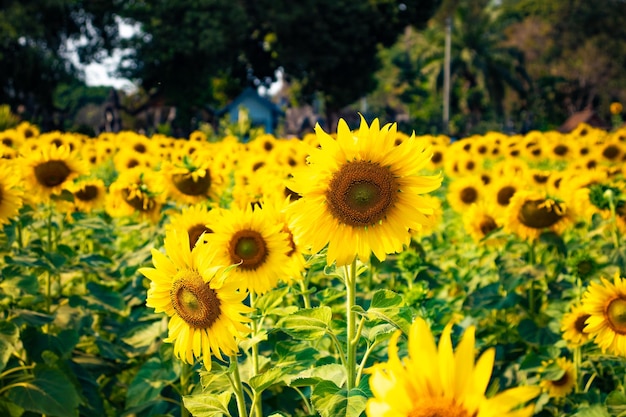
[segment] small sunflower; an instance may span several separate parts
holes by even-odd
[[[522,386],[508,389],[488,399],[485,394],[491,375],[494,362],[495,350],[489,349],[475,362],[475,330],[472,326],[466,330],[454,353],[451,338],[451,325],[446,325],[437,347],[430,329],[423,319],[419,318],[411,325],[408,344],[408,356],[400,361],[397,344],[400,332],[396,332],[390,341],[388,351],[389,362],[374,365],[370,370],[371,376],[369,382],[373,397],[369,399],[366,405],[366,414],[370,417],[428,417],[432,416],[483,417],[532,416],[534,405],[524,405],[539,395],[540,387]]]
[[[166,230],[172,229],[187,232],[191,250],[203,243],[207,243],[204,234],[212,233],[212,231],[207,225],[213,221],[220,209],[212,209],[204,204],[198,204],[183,208],[181,212],[176,214],[171,214],[169,218],[170,220],[166,226]]]
[[[284,224],[271,211],[262,209],[257,206],[254,210],[249,206],[244,209],[234,208],[223,210],[220,216],[206,225],[214,232],[205,236],[208,245],[215,254],[215,262],[224,265],[239,265],[231,271],[229,279],[235,281],[243,288],[255,294],[263,294],[276,287],[280,279],[287,279],[295,274],[291,269],[292,265],[289,259],[290,247],[289,236],[283,232]]]
[[[621,103],[619,102],[612,102],[609,107],[610,109],[610,113],[613,115],[618,115],[622,113],[623,109],[623,107]]]
[[[567,342],[569,346],[574,347],[581,346],[589,340],[589,334],[585,331],[586,321],[590,316],[590,314],[586,312],[582,305],[573,305],[568,313],[564,314],[561,324],[562,338]]]
[[[556,233],[561,233],[571,222],[572,214],[567,205],[561,201],[556,200],[546,196],[546,194],[538,191],[523,190],[517,192],[512,198],[504,216],[504,230],[517,235],[526,240],[536,240],[544,230],[550,230]]]
[[[36,151],[28,154],[23,160],[23,172],[25,183],[25,189],[28,189],[34,201],[48,201],[51,195],[58,194],[77,177],[87,172],[87,166],[85,162],[78,158],[76,154],[72,154],[68,148],[64,146],[56,147],[58,146],[50,145],[43,145]]]
[[[462,213],[474,204],[478,203],[484,200],[485,188],[481,176],[472,175],[466,177],[455,179],[450,183],[446,197],[448,202],[454,211]]]
[[[486,193],[487,195],[487,200],[494,209],[495,210],[494,215],[501,217],[509,205],[513,196],[520,190],[524,190],[526,186],[524,177],[520,175],[513,176],[502,176],[493,181],[489,186]]]
[[[540,385],[548,394],[551,397],[563,397],[568,395],[573,390],[576,385],[576,377],[573,362],[563,357],[560,357],[555,360],[547,361],[543,362],[540,371],[543,375]]]
[[[250,319],[245,315],[252,311],[243,302],[248,293],[239,291],[236,284],[227,279],[224,268],[216,267],[211,253],[206,246],[200,247],[198,251],[191,251],[187,233],[170,230],[165,237],[165,255],[156,249],[152,249],[152,260],[155,268],[142,268],[138,270],[151,281],[147,296],[146,305],[158,312],[165,312],[170,318],[168,325],[168,338],[164,341],[174,343],[174,354],[184,362],[193,364],[195,359],[202,359],[207,370],[211,370],[211,354],[222,361],[222,352],[226,355],[235,355],[238,350],[238,341],[244,338],[251,330],[245,325]]]
[[[626,279],[620,277],[618,270],[614,276],[613,284],[605,278],[601,278],[602,284],[592,281],[583,296],[582,301],[583,308],[590,316],[586,321],[586,326],[584,330],[603,351],[622,356],[626,356]]]
[[[216,188],[222,181],[212,168],[212,160],[208,155],[204,155],[200,153],[195,153],[191,156],[183,155],[179,163],[165,162],[161,170],[171,198],[185,204],[196,204],[205,201],[209,199],[215,201],[219,198],[219,194]]]
[[[96,209],[103,208],[106,200],[106,187],[104,183],[101,179],[84,179],[68,185],[67,189],[74,195],[74,205],[77,210],[88,213]]]
[[[21,178],[15,175],[11,164],[0,161],[0,225],[6,223],[18,214],[20,208],[23,204],[23,191],[19,188]]]
[[[160,211],[163,201],[163,185],[161,179],[154,171],[144,168],[136,168],[124,171],[120,175],[109,187],[109,194],[107,195],[106,210],[112,217],[120,217],[129,216],[138,213],[142,219],[148,219],[152,221],[157,221],[160,216]]]
[[[463,215],[463,221],[466,232],[471,236],[476,243],[480,242],[501,226],[498,221],[493,208],[483,203],[478,203],[472,205]]]
[[[426,217],[433,210],[421,195],[435,190],[441,185],[442,175],[426,176],[419,175],[431,156],[429,143],[425,140],[417,140],[413,135],[399,145],[395,145],[397,126],[388,124],[381,128],[378,119],[374,120],[370,127],[362,116],[358,133],[352,133],[344,119],[339,120],[337,140],[325,132],[317,125],[316,130],[322,149],[311,149],[307,168],[295,173],[292,190],[303,196],[289,206],[292,217],[292,227],[296,236],[302,236],[303,241],[295,243],[308,245],[315,254],[328,244],[327,261],[329,265],[336,261],[338,266],[349,264],[357,257],[368,261],[372,251],[379,260],[384,260],[387,254],[401,251],[410,240],[410,230],[418,230],[431,221]]]

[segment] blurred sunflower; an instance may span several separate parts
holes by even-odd
[[[22,194],[23,196],[23,191],[19,188],[21,184],[21,179],[19,175],[15,175],[12,165],[9,164],[0,160],[0,225],[6,223],[18,214],[19,210],[23,203]]]
[[[547,191],[548,185],[549,180],[552,173],[552,170],[544,170],[534,168],[536,169],[528,169],[525,174],[525,181],[530,187],[541,190]]]
[[[238,341],[244,338],[251,330],[245,325],[250,319],[245,315],[252,311],[243,302],[248,293],[237,290],[237,284],[226,278],[225,269],[215,265],[211,251],[205,246],[199,247],[197,251],[191,251],[187,233],[170,230],[165,237],[165,254],[152,248],[152,261],[155,268],[140,268],[139,272],[151,281],[147,296],[146,305],[155,309],[155,313],[164,312],[170,317],[168,325],[168,337],[164,341],[174,343],[174,354],[184,362],[194,364],[194,358],[202,360],[207,370],[211,370],[211,354],[222,361],[222,352],[226,355],[235,355],[238,350]]]
[[[508,389],[488,399],[485,394],[491,375],[494,362],[495,349],[488,349],[475,363],[475,327],[467,328],[454,353],[451,338],[451,324],[446,326],[440,338],[438,348],[429,327],[423,319],[417,318],[410,328],[408,347],[408,356],[401,361],[399,357],[397,344],[400,332],[396,332],[389,341],[388,362],[374,365],[370,370],[371,376],[369,382],[373,397],[367,401],[366,412],[369,417],[420,417],[435,416],[466,417],[470,416],[481,417],[532,416],[534,404],[524,405],[539,395],[540,387],[522,386]]]
[[[234,208],[223,211],[219,217],[206,225],[214,232],[205,236],[208,245],[215,256],[215,263],[223,265],[239,265],[231,271],[229,279],[235,281],[243,288],[255,294],[262,294],[276,287],[280,279],[287,279],[300,271],[291,271],[292,265],[288,255],[292,249],[289,243],[289,236],[283,232],[284,224],[271,211],[262,209],[257,206],[254,210],[249,206],[244,209]]]
[[[426,202],[428,206],[432,208],[432,213],[422,213],[428,218],[429,222],[422,225],[421,229],[417,230],[411,230],[411,235],[414,237],[421,237],[426,236],[435,232],[440,225],[443,219],[443,209],[441,199],[437,197],[430,195],[424,195],[423,197]]]
[[[480,242],[500,227],[496,216],[493,207],[484,203],[472,204],[463,214],[463,222],[465,230],[473,239],[476,243]]]
[[[597,147],[597,155],[600,159],[609,164],[617,164],[622,162],[623,158],[626,153],[626,143],[620,141],[614,140],[610,140]]]
[[[295,173],[292,190],[303,196],[288,207],[292,221],[291,226],[297,239],[301,236],[302,241],[295,243],[309,246],[313,252],[318,252],[328,244],[327,261],[329,265],[336,261],[338,266],[349,264],[357,257],[368,261],[372,251],[379,260],[384,260],[387,254],[401,251],[410,240],[410,230],[418,230],[430,222],[427,216],[433,213],[433,208],[421,195],[437,189],[441,185],[442,175],[425,176],[419,175],[431,156],[429,143],[425,140],[418,141],[414,135],[395,147],[397,125],[387,124],[381,128],[376,118],[369,127],[362,116],[359,131],[353,135],[343,118],[339,122],[336,140],[316,125],[316,130],[322,149],[312,148],[306,168]]]
[[[206,142],[207,140],[207,135],[203,131],[197,130],[192,131],[189,136],[189,141],[194,142]]]
[[[16,126],[16,130],[21,133],[21,134],[25,140],[36,138],[40,135],[40,131],[38,127],[34,125],[27,121],[24,121]]]
[[[577,347],[582,345],[589,340],[589,336],[587,332],[585,332],[586,320],[591,316],[585,310],[582,305],[572,305],[569,312],[564,315],[561,324],[562,338],[572,347]]]
[[[0,132],[0,144],[6,147],[14,149],[19,149],[24,141],[23,137],[17,129],[8,129]]]
[[[485,187],[480,176],[474,175],[456,179],[455,179],[449,184],[448,191],[446,195],[447,200],[453,210],[460,213],[463,212],[474,204],[483,201],[485,192]]]
[[[77,177],[87,172],[87,164],[75,154],[71,153],[69,149],[65,146],[58,147],[54,145],[43,145],[36,151],[28,154],[23,158],[22,163],[24,182],[24,188],[29,190],[29,194],[34,201],[39,201],[43,202],[48,201],[51,195],[58,194]]]
[[[152,170],[145,168],[135,168],[122,172],[119,176],[109,187],[109,193],[107,194],[106,209],[107,213],[113,217],[120,217],[129,216],[138,213],[142,219],[147,219],[153,221],[157,221],[160,216],[160,211],[163,201],[163,186],[161,178]]]
[[[586,326],[584,330],[603,351],[622,356],[626,356],[626,280],[620,277],[619,270],[614,275],[613,283],[601,277],[602,284],[592,281],[589,285],[582,298],[582,304],[585,312],[591,316],[586,321]]]
[[[169,222],[166,226],[166,230],[175,230],[182,231],[187,233],[190,246],[190,251],[200,244],[206,243],[206,238],[202,235],[213,231],[206,225],[213,221],[221,209],[212,209],[206,205],[199,203],[182,209],[181,213],[170,214],[169,218]]]
[[[522,190],[515,193],[511,200],[503,218],[504,224],[504,229],[506,232],[513,233],[526,240],[536,240],[544,230],[550,230],[556,233],[560,233],[572,222],[572,215],[571,211],[566,204],[546,196],[546,194],[538,191]]]
[[[74,206],[79,211],[88,213],[96,209],[103,208],[106,200],[106,187],[104,183],[101,179],[84,179],[68,185],[66,189],[74,195]]]
[[[123,147],[113,155],[113,159],[114,165],[117,171],[120,172],[137,168],[150,168],[153,164],[149,156],[143,153],[138,153],[130,149]],[[105,146],[104,151],[115,148]]]
[[[512,176],[500,176],[490,184],[486,191],[486,199],[494,209],[494,215],[501,217],[509,205],[513,196],[519,191],[526,189],[525,178],[521,175],[516,175]]]
[[[573,362],[563,357],[560,357],[555,360],[547,361],[542,362],[542,366],[539,370],[543,375],[540,385],[548,394],[551,397],[562,397],[566,396],[573,391],[576,385],[576,376]]]
[[[183,204],[196,204],[208,200],[216,201],[220,198],[216,187],[222,182],[211,167],[212,161],[209,156],[200,153],[196,153],[192,156],[184,155],[179,163],[174,163],[166,161],[162,164],[161,172],[167,185],[168,193],[171,198]]]

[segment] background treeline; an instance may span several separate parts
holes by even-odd
[[[445,22],[448,17],[452,21],[451,62],[450,134],[459,136],[491,130],[510,131],[544,130],[558,127],[569,115],[591,107],[603,120],[610,120],[609,104],[615,101],[626,102],[626,1],[618,0],[587,1],[583,0],[423,0],[406,2],[389,0],[170,0],[166,1],[66,0],[9,0],[1,2],[0,25],[0,103],[10,104],[12,111],[46,129],[79,129],[74,118],[88,103],[102,103],[110,89],[85,87],[84,76],[70,58],[74,49],[81,64],[102,60],[116,50],[124,52],[118,75],[132,79],[139,89],[118,104],[130,114],[149,107],[173,106],[177,109],[171,124],[181,132],[189,132],[248,86],[270,85],[280,67],[289,86],[283,92],[282,106],[300,107],[311,103],[331,127],[346,107],[379,117],[384,121],[398,121],[403,129],[429,133],[441,133]],[[139,28],[131,38],[119,35],[119,20]]]

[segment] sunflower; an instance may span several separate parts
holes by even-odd
[[[622,113],[623,109],[623,107],[621,103],[619,102],[612,102],[609,107],[611,115],[618,115]]]
[[[465,178],[454,179],[449,186],[447,194],[447,200],[454,211],[461,213],[468,209],[471,205],[479,202],[484,199],[484,187],[482,177],[475,175],[464,177]]]
[[[583,308],[590,316],[586,321],[586,326],[584,330],[603,351],[622,356],[626,356],[626,279],[620,277],[618,270],[614,276],[613,284],[605,278],[601,278],[602,284],[592,281],[583,296],[582,301]]]
[[[589,340],[589,336],[587,332],[585,332],[586,320],[591,316],[585,310],[582,305],[572,305],[570,311],[564,315],[561,324],[562,338],[567,342],[569,346],[574,347],[581,346]]]
[[[509,205],[504,214],[504,231],[516,234],[523,239],[530,240],[536,240],[544,230],[550,230],[556,233],[560,233],[571,223],[572,215],[571,211],[566,204],[561,201],[550,198],[543,192],[527,190],[517,191],[511,199]]]
[[[465,230],[474,240],[477,243],[482,241],[501,226],[494,212],[493,206],[482,203],[478,203],[472,205],[463,215],[463,221]]]
[[[163,201],[163,186],[160,177],[154,172],[148,169],[139,167],[122,172],[118,178],[113,182],[109,188],[109,194],[107,195],[106,208],[107,213],[113,217],[119,217],[130,216],[137,212],[142,219],[148,219],[152,221],[157,221],[160,216],[160,211]]]
[[[20,132],[16,129],[8,129],[0,132],[0,144],[6,147],[15,149],[19,149],[22,144],[24,140]]]
[[[228,210],[224,210],[221,215],[206,225],[214,232],[205,236],[208,245],[215,254],[215,262],[224,265],[239,265],[230,273],[230,279],[237,282],[242,287],[255,294],[262,294],[276,287],[280,279],[286,279],[300,272],[291,270],[292,265],[289,261],[289,254],[291,250],[289,236],[283,232],[284,224],[270,211],[257,207],[254,210],[249,206],[243,209],[233,207]]]
[[[194,142],[206,142],[207,140],[207,134],[204,132],[199,130],[195,130],[189,134],[189,141]]]
[[[401,361],[399,357],[397,344],[400,332],[396,332],[390,341],[388,352],[389,362],[374,365],[370,370],[371,376],[369,382],[373,396],[366,403],[366,414],[371,417],[413,417],[444,416],[465,417],[470,416],[481,417],[532,416],[534,404],[524,405],[540,393],[539,387],[524,386],[508,389],[490,398],[484,396],[491,376],[495,354],[493,348],[484,352],[476,363],[474,358],[475,340],[475,330],[472,326],[466,330],[461,341],[454,353],[451,338],[451,325],[446,325],[437,347],[430,329],[423,319],[419,318],[411,325],[408,343],[408,356]]]
[[[525,177],[521,175],[513,175],[511,176],[500,176],[489,185],[486,199],[494,209],[494,215],[501,217],[509,205],[513,196],[520,190],[524,190],[526,186],[525,181]]]
[[[245,315],[252,311],[242,303],[247,294],[238,290],[237,285],[226,278],[224,268],[217,267],[213,262],[213,256],[206,246],[202,246],[196,251],[191,252],[187,233],[171,230],[166,235],[164,243],[166,254],[152,248],[152,261],[155,268],[140,268],[139,272],[151,281],[147,296],[146,305],[158,312],[165,312],[170,318],[168,325],[168,338],[164,341],[174,343],[174,354],[184,362],[194,364],[194,358],[202,359],[207,370],[211,370],[211,354],[223,361],[221,352],[227,355],[235,355],[238,350],[238,341],[245,337],[251,330],[244,324],[250,320]]]
[[[104,207],[106,199],[106,187],[104,183],[101,179],[83,179],[75,183],[69,184],[67,188],[74,196],[74,206],[78,211],[89,212]]]
[[[344,120],[340,119],[336,140],[316,125],[316,130],[322,149],[311,149],[307,168],[294,173],[293,184],[290,188],[303,197],[289,206],[292,222],[291,226],[297,236],[302,236],[303,241],[296,244],[307,244],[314,253],[318,252],[328,244],[327,261],[329,265],[336,261],[338,266],[349,264],[357,257],[368,261],[372,251],[379,260],[384,260],[387,254],[401,251],[410,240],[410,228],[417,231],[430,222],[427,216],[434,211],[421,195],[437,189],[441,185],[442,175],[419,176],[421,169],[427,164],[430,157],[430,144],[424,140],[417,140],[414,135],[395,147],[397,124],[387,124],[381,128],[376,118],[369,127],[361,115],[361,124],[357,134],[353,134]]]
[[[212,167],[212,159],[203,153],[196,153],[190,156],[186,155],[182,156],[180,163],[164,162],[161,170],[167,187],[169,196],[175,200],[185,204],[196,204],[205,201],[209,199],[215,201],[220,198],[216,187],[223,182]]]
[[[87,169],[87,165],[83,160],[78,158],[76,154],[72,154],[68,148],[64,146],[59,147],[50,144],[43,145],[36,151],[26,155],[23,161],[23,172],[25,183],[25,189],[29,189],[29,194],[33,197],[33,201],[48,201],[51,195],[58,194],[69,184],[80,175],[86,173]]]
[[[563,357],[560,357],[555,360],[546,361],[542,362],[542,366],[539,371],[544,375],[539,385],[547,392],[550,397],[563,397],[568,395],[573,390],[576,385],[576,376],[573,362]]]
[[[180,213],[169,215],[169,222],[166,226],[166,231],[170,229],[187,232],[191,250],[203,243],[206,243],[205,233],[212,233],[212,230],[206,225],[211,223],[221,209],[212,209],[206,205],[200,203],[182,209]]]
[[[429,221],[428,223],[422,225],[422,228],[418,230],[411,230],[411,235],[414,237],[421,237],[429,235],[436,231],[440,225],[442,221],[443,217],[443,209],[441,199],[431,195],[424,195],[423,197],[426,202],[428,206],[432,208],[432,212],[430,211],[427,213],[423,213]]]
[[[34,125],[27,121],[23,121],[15,128],[20,132],[24,139],[31,139],[36,138],[40,135],[40,131],[38,127]]]
[[[9,220],[17,215],[23,203],[22,197],[23,193],[19,187],[21,178],[15,175],[11,164],[0,160],[0,224],[8,223]]]

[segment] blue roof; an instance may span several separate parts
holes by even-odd
[[[267,108],[276,115],[284,115],[283,110],[279,106],[268,99],[259,95],[257,91],[251,87],[247,87],[244,91],[231,102],[227,105],[215,113],[220,116],[231,111],[231,110],[235,110],[240,106],[246,107],[245,103],[252,100]]]

